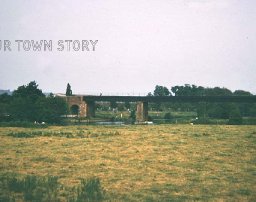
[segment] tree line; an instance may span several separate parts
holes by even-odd
[[[58,97],[54,97],[52,93],[48,97],[38,88],[38,84],[34,81],[32,81],[26,85],[19,86],[13,93],[12,95],[8,95],[7,93],[0,95],[0,121],[4,122],[7,121],[19,121],[55,123],[61,123],[63,115],[70,113],[66,102],[62,99]],[[243,117],[256,117],[256,104],[248,103],[206,103],[202,102],[198,103],[191,103],[150,103],[149,106],[150,110],[155,111],[176,111],[197,112],[198,119],[205,121],[212,118],[217,119],[227,119],[236,124],[242,123]],[[232,91],[226,88],[215,87],[213,88],[207,88],[200,86],[186,84],[181,86],[174,86],[169,89],[164,86],[156,85],[153,92],[148,93],[148,96],[253,96],[253,94],[247,91],[241,90]],[[131,107],[130,103],[125,103],[121,107],[114,102],[109,104],[111,108],[115,108],[119,107],[121,111],[125,109],[130,109]],[[70,84],[67,84],[66,95],[72,96],[72,92]],[[104,106],[98,106],[98,108],[102,108]],[[171,118],[170,113],[167,117]]]
[[[235,123],[242,123],[242,117],[256,117],[256,104],[248,103],[206,103],[200,102],[202,103],[159,103],[153,104],[150,106],[156,110],[160,110],[172,109],[175,111],[179,110],[182,111],[196,111],[199,119],[203,120],[207,120],[208,118],[225,119],[229,119]],[[156,85],[153,92],[148,93],[148,96],[253,96],[253,94],[247,91],[241,90],[236,90],[233,92],[226,88],[215,87],[211,88],[207,88],[200,86],[186,84],[181,86],[174,86],[169,89],[164,86]]]
[[[230,90],[226,88],[215,87],[211,88],[208,87],[206,88],[202,86],[191,85],[189,84],[184,84],[186,85],[178,86],[174,86],[170,88],[170,90],[166,87],[164,86],[156,85],[154,90],[153,93],[149,92],[148,95],[149,96],[230,96],[234,95],[239,96],[252,96],[253,94],[248,91],[240,90],[236,90],[233,92]]]
[[[62,118],[61,119],[61,115],[67,114],[68,108],[66,102],[62,99],[58,97],[54,97],[51,93],[48,97],[43,93],[41,89],[38,88],[38,84],[34,81],[31,81],[29,84],[20,86],[15,90],[12,95],[4,94],[0,95],[0,121],[24,121],[40,123],[44,122],[47,123],[60,123]]]

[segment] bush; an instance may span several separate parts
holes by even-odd
[[[241,125],[243,122],[242,117],[240,111],[238,107],[237,107],[233,109],[232,110],[230,113],[229,121],[228,124],[235,125]]]
[[[166,123],[169,123],[173,117],[172,116],[170,112],[166,113],[165,112],[164,118]]]
[[[22,193],[24,201],[39,201],[37,202],[44,201],[59,201],[57,197],[58,187],[59,189],[58,177],[52,176],[43,177],[33,176],[28,175],[23,179],[19,179],[14,176],[7,178],[7,186],[9,190],[18,193]]]
[[[83,202],[100,201],[104,200],[105,196],[105,192],[101,186],[100,180],[98,178],[82,179],[79,186],[71,187],[66,187],[62,185],[58,182],[58,177],[54,176],[46,176],[44,177],[28,175],[24,177],[18,176],[15,174],[9,174],[0,176],[0,202],[27,201],[39,202],[44,201],[52,201],[56,202],[60,201],[79,202]]]
[[[136,120],[136,111],[134,110],[132,110],[130,114],[129,121],[131,124],[134,124]]]
[[[98,201],[102,201],[104,197],[104,191],[101,186],[100,181],[98,178],[91,178],[89,179],[85,179],[81,180],[81,184],[79,188],[78,186],[77,193],[77,197],[76,202],[83,202]]]

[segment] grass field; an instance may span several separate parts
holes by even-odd
[[[83,126],[49,127],[44,129],[12,128],[0,128],[0,201],[15,198],[22,201],[24,197],[16,190],[11,189],[7,182],[11,175],[18,179],[23,179],[29,176],[43,177],[48,176],[57,176],[59,185],[55,198],[61,201],[67,201],[69,196],[73,195],[82,179],[98,178],[104,191],[104,200],[109,201],[191,201],[195,200],[204,201],[256,201],[256,126],[188,125],[109,126]]]

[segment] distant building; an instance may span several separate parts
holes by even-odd
[[[9,95],[13,94],[12,93],[12,91],[8,90],[1,90],[0,88],[0,95],[7,93]]]

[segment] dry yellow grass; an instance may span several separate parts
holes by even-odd
[[[126,201],[161,201],[206,200],[251,201],[256,200],[256,180],[256,126],[225,126],[157,125],[155,126],[72,126],[62,127],[51,127],[44,129],[4,128],[0,128],[0,174],[15,173],[26,175],[37,175],[41,176],[50,175],[59,176],[61,184],[72,187],[77,184],[83,178],[88,178],[94,176],[99,177],[103,186],[111,200]],[[42,134],[31,138],[20,138],[9,136],[10,133],[24,132],[28,133],[38,131]]]

